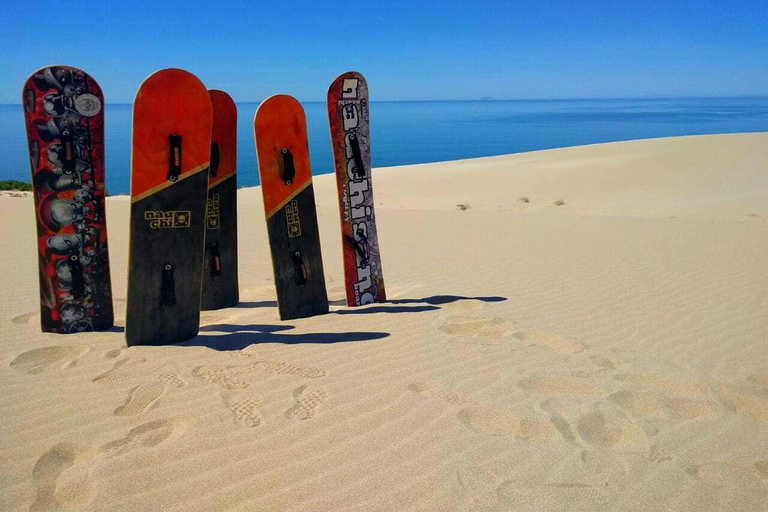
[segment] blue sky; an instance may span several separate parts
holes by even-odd
[[[131,102],[142,79],[161,67],[181,67],[198,75],[208,87],[224,89],[238,101],[257,101],[280,91],[306,101],[323,101],[330,80],[347,69],[357,69],[367,76],[373,100],[468,99],[490,96],[501,99],[666,96],[768,95],[768,10],[764,0],[720,1],[635,0],[631,2],[584,0],[454,1],[416,1],[349,2],[273,0],[267,2],[231,1],[163,1],[45,2],[6,0],[0,8],[0,63],[4,77],[0,84],[0,103],[18,103],[22,84],[29,74],[42,65],[61,63],[83,68],[102,84],[108,102]]]

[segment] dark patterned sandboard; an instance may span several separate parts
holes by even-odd
[[[261,187],[263,195],[277,293],[279,314],[282,320],[306,317],[327,313],[329,309],[325,285],[306,131],[306,121],[303,109],[297,100],[287,95],[276,95],[264,100],[257,110],[254,121],[254,130]]]
[[[339,199],[345,287],[348,306],[354,306],[386,301],[377,229],[375,219],[370,154],[369,104],[367,83],[362,75],[356,72],[346,72],[335,79],[329,88],[327,102],[331,140]]]
[[[61,333],[101,330],[113,327],[113,312],[105,214],[104,171],[104,99],[100,88],[93,78],[77,68],[65,66],[49,66],[36,71],[25,83],[22,96],[28,139],[37,224],[38,251],[42,331]]]
[[[236,161],[237,113],[235,104],[229,95],[220,90],[209,90],[213,111],[213,120],[211,150],[211,160],[208,185],[205,252],[202,279],[202,289],[201,310],[211,310],[235,306],[239,301],[238,278],[237,231],[237,194]]]
[[[199,328],[201,290],[212,119],[212,108],[207,89],[194,75],[180,69],[165,69],[152,74],[142,84],[134,101],[131,168],[131,207],[126,336],[127,345],[153,345],[177,343],[195,336]]]

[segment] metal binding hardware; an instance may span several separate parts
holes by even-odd
[[[169,154],[169,170],[167,175],[167,179],[173,182],[177,181],[178,177],[181,172],[182,160],[182,137],[179,135],[169,135],[169,145],[170,149]]]
[[[68,256],[68,262],[72,283],[72,288],[71,292],[73,297],[77,299],[81,298],[84,294],[84,288],[83,271],[78,254],[73,253]]]
[[[307,270],[302,258],[301,252],[297,251],[292,254],[292,260],[294,265],[296,276],[296,282],[298,286],[302,286],[306,284],[308,279]]]
[[[169,307],[176,304],[175,287],[175,283],[173,271],[174,271],[174,266],[169,263],[164,263],[162,271],[161,294],[161,304],[165,307]]]
[[[214,141],[211,142],[210,160],[209,177],[216,177],[218,168],[220,163],[220,152],[218,144]]]
[[[286,185],[291,185],[295,176],[296,172],[293,157],[291,153],[287,148],[282,148],[281,152],[283,160],[283,164],[282,179]]]
[[[221,265],[220,254],[217,242],[213,242],[208,246],[210,247],[211,263],[211,271],[212,275],[221,275]]]
[[[349,135],[353,157],[355,164],[355,169],[354,173],[357,178],[365,178],[367,174],[363,162],[360,147],[357,138],[356,134],[353,133]]]

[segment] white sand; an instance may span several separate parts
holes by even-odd
[[[330,175],[315,179],[331,314],[287,323],[278,320],[259,189],[242,190],[239,195],[241,307],[202,314],[204,329],[191,346],[125,348],[122,332],[57,335],[40,333],[32,198],[0,196],[0,255],[5,279],[0,292],[0,510],[180,511],[201,510],[379,511],[768,510],[768,133],[662,139],[581,147],[492,158],[375,170],[375,189],[385,278],[391,303],[358,309],[344,308],[335,185]],[[117,325],[123,326],[126,290],[128,198],[107,200]]]

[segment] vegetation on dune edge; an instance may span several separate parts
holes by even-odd
[[[32,191],[32,184],[16,180],[0,180],[0,191]]]

